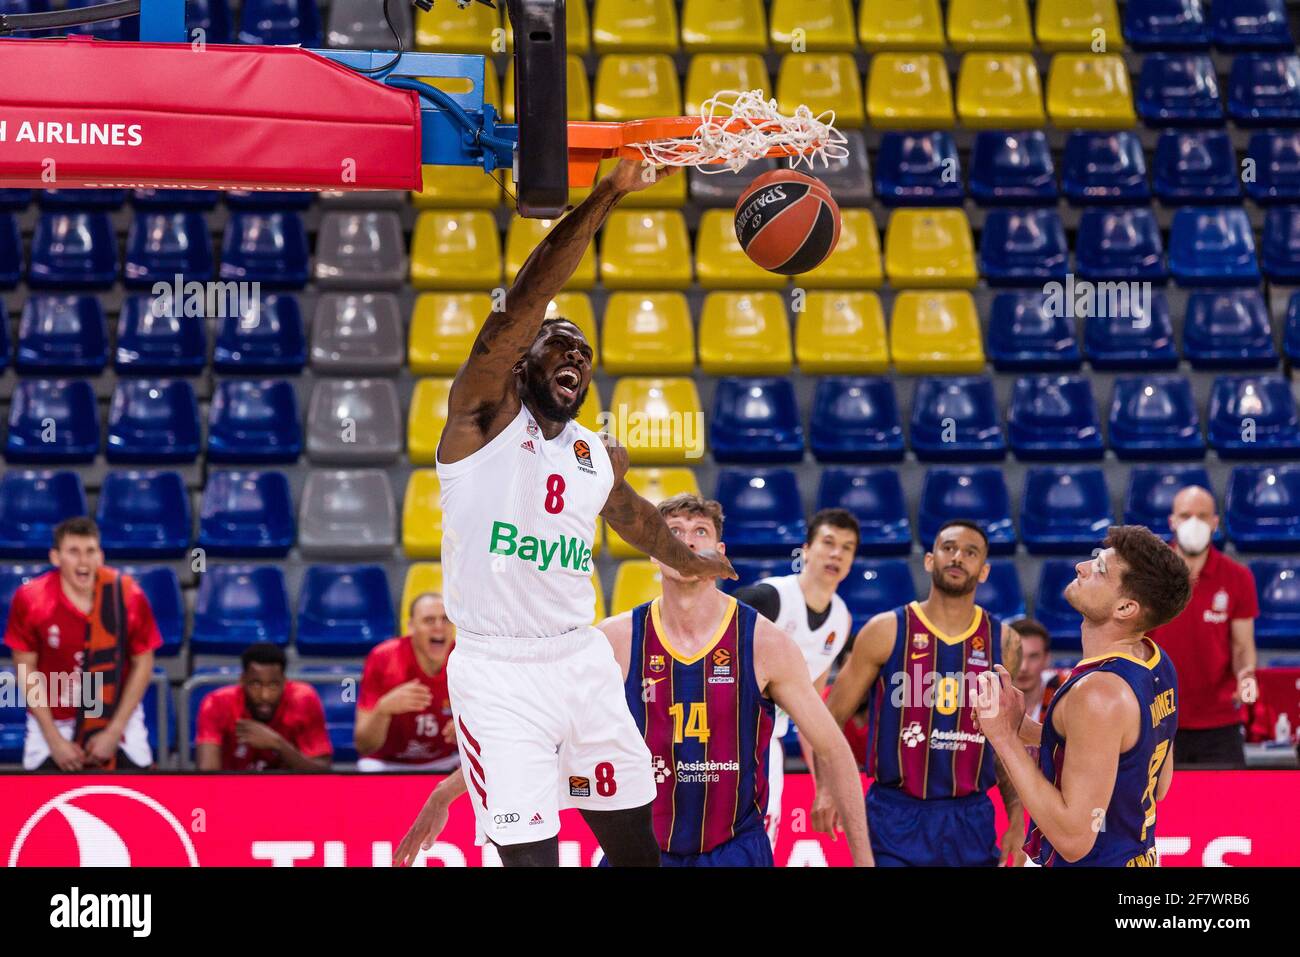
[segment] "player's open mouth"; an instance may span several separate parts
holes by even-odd
[[[571,399],[576,399],[581,381],[581,375],[576,369],[570,366],[564,366],[554,374],[554,382],[558,391],[565,397]]]
[[[74,570],[74,577],[79,585],[90,585],[94,579],[93,570],[79,568]]]

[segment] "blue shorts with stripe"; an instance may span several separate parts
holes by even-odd
[[[661,851],[661,867],[774,867],[774,862],[771,844],[765,829],[760,827],[742,833],[706,852],[695,854],[677,854]],[[602,858],[599,866],[609,866],[606,858]]]
[[[873,783],[866,797],[866,807],[871,844],[876,866],[997,866],[1000,858],[998,847],[993,804],[987,794],[980,793],[958,798],[920,800],[895,789]]]

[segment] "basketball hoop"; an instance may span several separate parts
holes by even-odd
[[[824,166],[849,155],[846,137],[834,128],[835,113],[830,110],[815,116],[807,106],[800,105],[792,116],[782,114],[760,89],[746,92],[722,91],[703,102],[699,116],[668,117],[619,123],[569,122],[570,185],[590,185],[600,160],[612,156],[642,160],[660,166],[692,166],[706,173],[737,172],[754,159],[772,156],[790,157],[792,167],[805,163],[813,170],[819,158]]]

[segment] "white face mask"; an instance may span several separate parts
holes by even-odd
[[[1177,527],[1176,534],[1177,542],[1184,553],[1193,556],[1198,555],[1205,551],[1210,542],[1212,531],[1208,523],[1199,518],[1193,517],[1185,520]]]

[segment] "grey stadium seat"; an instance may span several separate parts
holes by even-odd
[[[314,265],[314,279],[323,288],[362,288],[367,289],[400,288],[407,274],[406,246],[399,214],[393,210],[333,210],[323,214],[319,226]]]
[[[819,162],[810,170],[806,163],[799,165],[798,171],[810,174],[825,183],[839,206],[848,207],[867,205],[873,197],[867,150],[864,137],[860,130],[843,130],[849,155],[842,159],[831,159],[828,166],[824,166]]]
[[[312,470],[306,479],[299,509],[299,550],[304,558],[332,560],[390,556],[397,544],[396,503],[386,472],[378,469],[358,470]]]
[[[723,172],[705,173],[694,167],[688,171],[690,200],[697,205],[708,207],[734,207],[743,192],[756,177],[779,167],[776,159],[761,159],[750,162],[741,173],[733,173],[720,166]]]
[[[384,4],[375,0],[330,0],[326,37],[326,44],[332,48],[364,50],[396,50],[393,35],[384,19]],[[414,48],[411,7],[409,3],[388,4],[394,25],[405,42],[406,49]]]
[[[315,464],[350,466],[393,464],[403,449],[403,421],[396,386],[393,379],[321,379],[315,383],[308,412],[306,444],[308,457]]]
[[[318,300],[312,321],[310,359],[312,369],[325,375],[380,375],[397,372],[403,364],[405,356],[405,337],[398,299],[393,293],[327,293]]]

